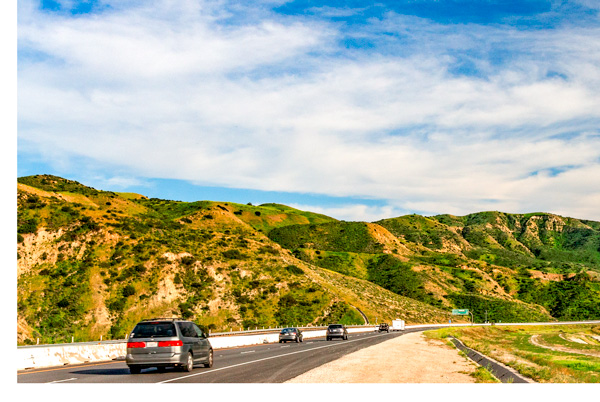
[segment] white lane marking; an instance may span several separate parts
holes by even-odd
[[[69,381],[75,380],[78,378],[71,378],[69,379],[60,380],[49,382],[48,383],[48,384],[59,383]]]
[[[354,340],[349,340],[342,342],[337,342],[330,344],[309,349],[302,350],[265,358],[224,367],[210,370],[175,378],[170,379],[158,382],[159,384],[172,382],[183,379],[207,374],[219,371],[237,367],[259,362],[274,359],[288,356],[300,353],[303,353],[313,351],[320,349],[342,345],[363,340],[361,339],[356,339]],[[380,335],[375,335],[370,337],[382,336]]]
[[[250,350],[252,351],[247,351],[241,352],[241,354],[252,353],[256,352],[254,351],[256,350]]]

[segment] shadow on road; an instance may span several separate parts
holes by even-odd
[[[131,373],[128,368],[105,369],[99,368],[94,369],[77,369],[70,372],[74,374],[87,375],[127,375]],[[151,371],[146,371],[149,373],[157,373],[153,370]],[[144,371],[141,372],[144,374]]]

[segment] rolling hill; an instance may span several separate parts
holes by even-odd
[[[74,181],[48,175],[17,178],[17,204],[18,343],[67,341],[123,337],[139,319],[154,316],[178,316],[190,318],[211,331],[287,325],[319,325],[333,322],[364,323],[361,312],[372,322],[403,318],[409,323],[448,322],[450,308],[472,308],[476,318],[502,321],[600,318],[600,223],[544,214],[515,215],[489,211],[461,217],[442,215],[431,217],[411,215],[374,222],[347,222],[278,204],[253,205],[211,201],[186,202],[149,198],[142,195],[97,190]]]

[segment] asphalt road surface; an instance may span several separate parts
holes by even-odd
[[[215,350],[214,364],[212,368],[197,367],[190,373],[172,369],[160,372],[153,368],[142,370],[141,374],[132,375],[124,361],[101,362],[17,371],[17,383],[282,383],[314,368],[366,347],[374,345],[409,332],[423,331],[430,328],[419,328],[400,332],[380,333],[374,332],[350,334],[348,340],[337,340],[327,341],[323,338],[306,339],[301,343],[267,344],[229,349]]]

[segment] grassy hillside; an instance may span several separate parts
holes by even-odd
[[[354,289],[355,279],[335,283],[313,265],[299,259],[266,236],[266,232],[289,225],[327,224],[336,220],[325,216],[274,204],[256,206],[214,201],[182,202],[149,198],[139,195],[100,191],[60,177],[41,175],[18,179],[17,199],[18,338],[19,343],[31,343],[39,336],[44,343],[70,341],[72,335],[77,340],[119,338],[124,336],[138,320],[153,316],[179,316],[192,319],[207,329],[220,332],[232,329],[292,325],[317,325],[340,321],[349,324],[364,323],[358,308],[373,322],[383,312],[388,317],[411,319],[419,317],[392,305],[406,298],[377,287],[372,292],[380,294],[382,306]],[[435,321],[444,322],[446,313],[431,306],[419,307]]]
[[[546,321],[556,319],[600,319],[600,223],[544,214],[519,215],[487,212],[458,217],[449,215],[426,217],[415,215],[386,219],[375,223],[338,221],[329,217],[276,204],[251,205],[211,201],[183,202],[144,197],[138,194],[103,191],[54,176],[40,175],[18,178],[17,207],[18,339],[20,343],[65,341],[123,337],[139,319],[155,316],[179,316],[188,318],[213,331],[287,325],[318,325],[333,322],[364,323],[362,312],[371,322],[403,318],[409,323],[447,322],[451,308],[470,308],[479,322],[485,318],[495,321]]]
[[[448,336],[453,336],[458,338],[468,346],[494,358],[539,383],[596,383],[600,382],[600,325],[561,325],[559,326],[505,326],[446,328],[434,331],[427,331],[425,334],[434,338],[442,339]]]
[[[379,243],[375,237],[370,233],[367,223],[361,222],[331,222],[322,224],[300,225],[287,226],[274,229],[269,232],[269,237],[283,246],[289,249],[310,248],[318,250],[362,253],[375,253],[383,251],[383,244]]]
[[[450,251],[474,259],[509,267],[528,266],[547,272],[572,273],[585,269],[600,271],[600,227],[598,222],[586,221],[543,213],[521,214],[508,214],[494,211],[471,214],[463,217],[440,215],[428,218],[415,215],[410,215],[376,222],[396,235],[410,242],[422,245],[432,250],[446,252]]]
[[[370,224],[362,222],[332,222],[316,225],[292,225],[272,230],[268,236],[291,251],[297,258],[309,263],[360,279],[365,279],[393,292],[439,308],[471,308],[478,320],[484,320],[486,310],[490,319],[501,321],[564,319],[600,318],[600,287],[596,259],[600,246],[597,223],[547,214],[514,215],[495,212],[484,212],[461,217],[446,215],[427,217],[412,215],[387,219]]]

